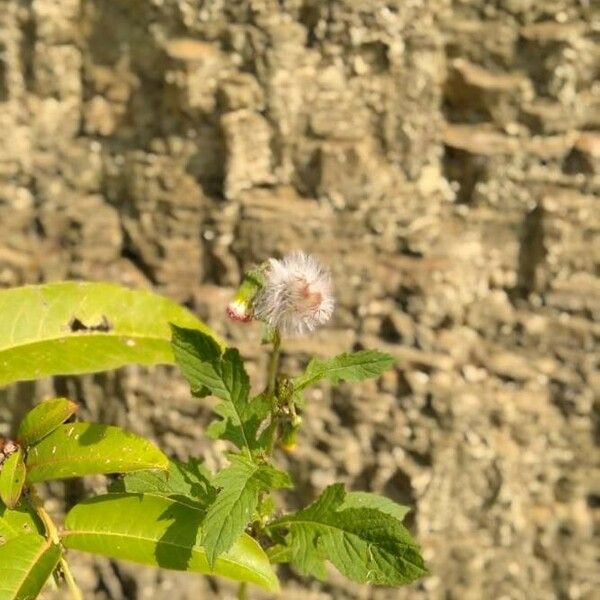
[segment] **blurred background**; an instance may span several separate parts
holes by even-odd
[[[396,368],[377,382],[333,391],[324,386],[311,396],[298,450],[288,459],[301,496],[288,505],[306,504],[336,478],[353,489],[374,490],[414,507],[407,523],[423,547],[432,575],[404,590],[377,589],[346,583],[334,570],[328,583],[305,582],[285,570],[283,599],[470,600],[592,600],[599,588],[595,548],[600,502],[598,459],[600,296],[600,5],[589,0],[0,0],[0,287],[64,279],[106,280],[155,289],[189,306],[249,357],[258,386],[265,370],[256,325],[226,324],[223,311],[246,266],[300,248],[318,255],[333,268],[339,304],[331,325],[316,336],[285,341],[285,368],[298,369],[312,352],[327,356],[353,348],[381,347],[397,357]],[[82,417],[120,425],[153,438],[174,457],[200,454],[216,469],[222,448],[204,438],[210,402],[192,400],[182,379],[166,366],[24,384],[0,391],[0,433],[6,433],[29,405],[44,397],[64,393],[83,404]],[[72,561],[87,599],[232,599],[235,587],[210,578],[151,570],[76,554]],[[51,508],[58,514],[83,493],[103,488],[94,478],[50,487]]]

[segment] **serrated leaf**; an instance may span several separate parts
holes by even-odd
[[[328,379],[332,384],[337,384],[341,381],[359,381],[378,376],[391,367],[394,361],[391,355],[377,351],[369,350],[365,350],[352,353],[344,353],[327,360],[314,358],[310,361],[304,373],[294,380],[293,385],[296,393],[324,379]]]
[[[94,474],[120,473],[148,469],[157,469],[166,470],[168,466],[168,458],[148,440],[139,436],[116,427],[89,423],[74,423],[62,425],[29,449],[26,461],[28,484],[54,479],[61,479]]]
[[[23,444],[27,446],[34,444],[50,433],[74,414],[78,409],[78,405],[70,400],[63,398],[56,398],[41,402],[26,414],[19,427],[17,435],[17,439]]]
[[[355,582],[394,586],[408,583],[427,573],[417,546],[406,529],[394,516],[373,507],[344,508],[346,493],[342,484],[335,484],[328,487],[313,504],[297,513],[280,518],[269,525],[268,530],[275,533],[288,531],[284,544],[274,547],[270,553],[272,560],[289,560],[303,574],[310,574],[323,578],[325,574],[325,560],[331,561],[342,574]],[[349,501],[351,506],[357,502],[357,496]],[[368,503],[373,504],[372,498]]]
[[[0,547],[0,600],[32,600],[37,597],[43,586],[52,573],[58,562],[61,551],[59,546],[54,544],[37,534],[27,534],[10,540]]]
[[[191,459],[186,463],[175,460],[169,460],[169,468],[167,472],[155,471],[143,471],[127,474],[109,486],[109,493],[151,493],[155,495],[170,497],[175,497],[182,501],[192,501],[195,506],[199,505],[205,507],[212,503],[216,497],[217,491],[211,482],[213,476],[198,459]]]
[[[208,336],[214,336],[213,332],[186,309],[167,299],[145,290],[134,290],[108,283],[63,282],[0,290],[0,386],[21,380],[34,379],[47,376],[96,372],[134,363],[148,365],[174,362],[170,343],[170,322],[204,331]]]
[[[25,481],[26,473],[22,449],[20,447],[6,459],[0,468],[0,498],[9,509],[14,509],[19,502]]]
[[[0,501],[0,546],[10,539],[28,534],[35,533],[44,534],[44,529],[43,525],[33,510],[25,500],[21,499],[20,503],[12,510],[7,507]]]
[[[258,434],[263,422],[270,412],[270,404],[262,394],[253,400],[249,400],[250,383],[241,358],[237,349],[227,349],[222,355],[212,339],[202,332],[173,326],[173,349],[177,364],[190,384],[193,393],[206,388],[223,401],[213,409],[223,420],[213,423],[208,429],[209,435],[230,441],[240,449],[251,454],[264,450],[268,437]]]
[[[256,541],[243,534],[230,549],[216,560],[213,569],[209,566],[204,548],[201,543],[202,535],[201,525],[205,514],[204,509],[180,502],[176,499],[149,494],[110,494],[86,500],[75,506],[67,515],[62,540],[65,547],[103,555],[111,558],[128,560],[142,564],[170,569],[217,575],[240,581],[252,583],[271,591],[277,591],[279,587],[277,578],[265,554]]]
[[[252,519],[258,505],[260,493],[269,491],[275,488],[291,487],[291,480],[287,474],[268,465],[259,465],[241,456],[235,455],[230,456],[231,464],[216,475],[213,481],[214,485],[221,488],[215,500],[208,509],[204,524],[204,534],[202,539],[205,547],[209,564],[213,564],[217,557],[230,548],[243,532]]]
[[[391,516],[399,521],[403,521],[404,517],[411,511],[410,507],[399,504],[384,496],[368,492],[356,491],[354,492],[347,492],[343,503],[340,508],[342,509],[349,508],[370,508],[378,510]]]

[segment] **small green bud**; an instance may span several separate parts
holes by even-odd
[[[262,268],[261,267],[248,271],[244,276],[242,282],[233,299],[228,305],[226,311],[228,316],[235,321],[248,322],[253,318],[252,304],[255,297],[262,287],[264,282],[262,274]]]
[[[294,386],[291,378],[287,375],[282,374],[278,376],[276,383],[276,395],[281,405],[285,405],[289,403],[293,396]]]

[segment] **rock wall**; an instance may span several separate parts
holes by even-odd
[[[423,546],[432,575],[403,591],[352,586],[333,573],[329,584],[306,583],[285,572],[285,599],[591,599],[598,583],[592,542],[600,504],[597,453],[598,431],[600,274],[600,9],[592,0],[0,0],[0,287],[69,278],[117,281],[132,286],[150,286],[190,306],[249,356],[257,355],[257,327],[226,324],[222,310],[246,266],[299,247],[321,255],[333,267],[339,304],[331,327],[314,337],[286,342],[285,364],[298,368],[310,351],[328,355],[355,347],[383,347],[397,357],[397,367],[378,382],[351,389],[320,389],[311,396],[299,449],[289,461],[305,504],[336,478],[356,489],[376,490],[416,507],[408,523]],[[203,437],[209,406],[191,400],[183,382],[168,368],[156,368],[25,384],[1,391],[4,431],[33,399],[59,392],[82,401],[85,416],[124,426],[157,439],[174,456],[202,453],[213,468],[219,461],[217,449]],[[78,574],[88,598],[227,598],[235,588],[211,579],[167,573],[76,556]],[[52,507],[59,512],[83,491],[102,488],[102,480],[51,486]],[[251,369],[260,382],[263,358]]]

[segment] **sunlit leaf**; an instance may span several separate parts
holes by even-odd
[[[109,487],[110,493],[149,493],[162,496],[178,498],[180,501],[191,502],[196,506],[207,506],[214,501],[217,491],[212,482],[212,475],[204,465],[197,459],[191,459],[186,463],[170,459],[168,471],[144,471],[129,473],[120,478]]]
[[[202,541],[206,549],[209,564],[213,564],[216,558],[231,547],[233,543],[237,540],[251,520],[258,505],[260,493],[269,491],[274,488],[282,488],[291,487],[291,481],[287,473],[280,471],[269,465],[259,465],[248,459],[241,456],[230,455],[231,465],[220,471],[213,480],[214,485],[220,488],[215,501],[209,507],[204,524],[204,533]]]
[[[66,547],[162,568],[218,575],[239,581],[251,582],[270,591],[277,591],[279,587],[278,580],[264,552],[254,540],[243,534],[228,552],[221,555],[216,561],[212,570],[209,566],[204,548],[201,543],[202,533],[201,526],[206,510],[171,498],[150,494],[110,494],[86,500],[75,506],[67,515],[62,540]]]
[[[35,443],[50,433],[75,413],[78,408],[77,404],[65,398],[56,398],[41,402],[26,414],[19,427],[17,435],[18,440],[23,444],[28,446]]]
[[[0,600],[33,600],[38,594],[58,563],[61,551],[59,546],[54,544],[37,534],[27,534],[10,540],[0,547]]]
[[[19,501],[25,481],[26,473],[22,448],[20,447],[5,460],[0,469],[0,498],[9,509],[14,509]]]
[[[355,495],[344,508],[346,493],[342,484],[335,484],[328,487],[314,503],[299,512],[281,517],[267,527],[273,535],[285,535],[284,541],[272,548],[269,553],[271,560],[279,562],[291,562],[302,574],[325,578],[325,560],[332,562],[343,575],[356,582],[394,586],[409,583],[427,573],[418,547],[400,521],[389,513],[390,506],[384,502],[386,511],[373,507],[377,502],[363,496],[361,508],[361,499]]]
[[[401,522],[410,510],[410,507],[399,504],[386,497],[374,493],[358,491],[353,492],[347,492],[343,503],[340,508],[342,509],[349,508],[368,508],[375,509],[388,514]]]
[[[63,282],[0,290],[0,385],[47,376],[95,372],[119,367],[126,364],[137,363],[145,365],[174,362],[170,343],[170,322],[203,331],[210,336],[214,335],[210,329],[186,309],[168,299],[144,290],[134,290],[108,283]]]
[[[166,470],[168,466],[168,459],[159,449],[146,439],[117,427],[86,423],[73,423],[62,425],[29,449],[26,463],[28,484],[54,479],[61,479],[94,474],[118,473],[148,469],[157,469]]]
[[[326,379],[336,385],[341,381],[358,381],[379,376],[393,365],[394,360],[391,355],[377,351],[364,350],[352,353],[344,353],[328,359],[313,358],[308,365],[305,372],[293,381],[294,390],[297,392],[315,384],[322,379]]]
[[[250,386],[249,379],[238,350],[231,348],[222,353],[211,338],[202,332],[173,326],[173,348],[177,364],[188,381],[194,394],[206,389],[222,400],[214,409],[221,419],[211,424],[207,432],[212,437],[229,440],[243,451],[252,454],[264,450],[269,438],[265,433],[259,434],[263,422],[270,413],[270,405],[265,396],[260,395],[253,399],[249,398]]]
[[[26,501],[22,498],[19,504],[12,510],[7,507],[0,501],[0,545],[10,539],[30,533],[43,533],[44,529],[43,525],[33,510]]]

